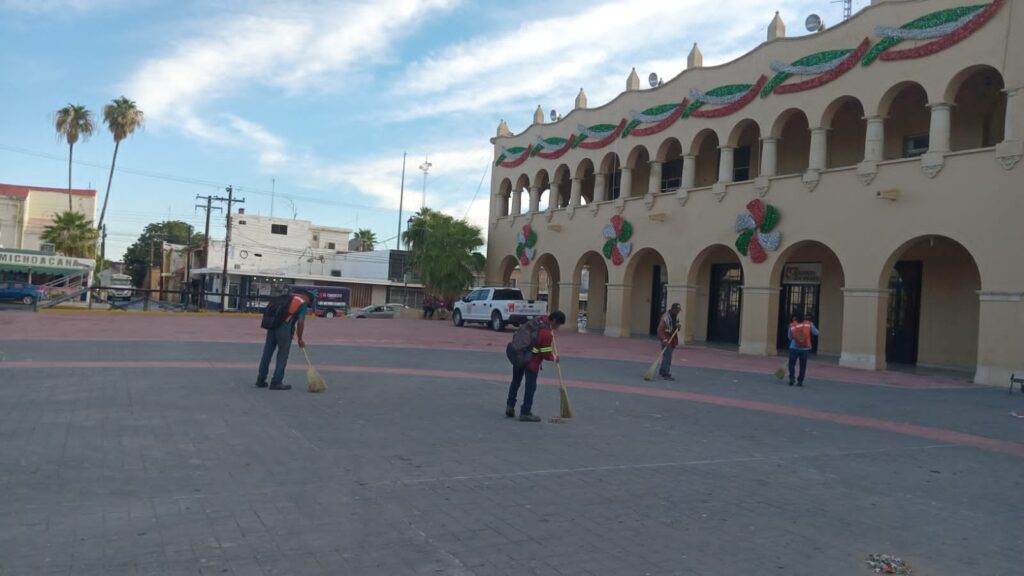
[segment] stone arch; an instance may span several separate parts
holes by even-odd
[[[519,268],[519,262],[514,255],[508,255],[502,258],[498,271],[499,273],[498,279],[501,285],[509,287],[513,286],[513,280],[516,276],[516,272]]]
[[[660,189],[654,192],[668,192],[683,188],[683,172],[684,164],[682,144],[679,139],[672,137],[663,141],[657,151],[656,160],[661,163],[661,180]]]
[[[713,244],[703,249],[693,260],[687,273],[687,283],[690,288],[687,296],[685,329],[687,342],[712,342],[728,345],[738,345],[740,336],[740,320],[742,308],[742,288],[744,277],[743,262],[733,246],[722,244]]]
[[[890,292],[886,330],[887,338],[879,342],[878,354],[884,354],[887,363],[934,365],[973,370],[977,368],[980,303],[977,293],[981,288],[981,272],[975,257],[965,245],[950,237],[939,235],[923,235],[907,240],[892,252],[886,260],[879,275],[879,288]]]
[[[601,161],[599,173],[604,175],[604,191],[596,191],[597,195],[605,200],[613,200],[618,198],[621,191],[622,169],[623,165],[618,154],[614,152],[608,152]]]
[[[803,174],[807,169],[809,164],[810,146],[810,127],[808,117],[803,110],[796,108],[791,108],[782,112],[776,119],[772,126],[771,137],[777,139],[777,174],[782,175]]]
[[[511,215],[518,215],[523,213],[529,209],[529,195],[530,179],[528,175],[524,173],[519,175],[516,181],[516,184],[511,193],[512,197],[512,207],[519,206],[519,211]],[[524,197],[526,201],[523,203]]]
[[[539,210],[543,210],[549,206],[548,202],[551,202],[550,189],[550,184],[551,182],[549,172],[545,169],[539,169],[532,184],[538,189],[537,208]]]
[[[733,181],[738,182],[752,180],[760,174],[761,130],[760,125],[752,119],[744,119],[735,125],[729,135],[726,146],[733,148]]]
[[[884,127],[885,139],[882,158],[887,160],[920,156],[929,148],[930,116],[928,94],[921,84],[911,81],[897,83],[886,92],[879,103],[878,114],[884,118]]]
[[[501,181],[498,187],[497,194],[497,200],[498,206],[497,213],[498,217],[502,217],[509,216],[511,212],[511,203],[512,183],[509,177],[504,177]]]
[[[586,331],[603,332],[606,325],[607,303],[607,287],[609,275],[608,265],[603,255],[595,251],[588,251],[581,256],[575,267],[573,278],[575,298],[586,321]]]
[[[718,180],[719,150],[719,140],[718,135],[713,129],[704,129],[696,134],[690,145],[690,154],[695,156],[695,163],[694,186],[699,188],[713,185]]]
[[[577,165],[574,178],[580,178],[581,194],[580,201],[582,205],[591,204],[594,200],[596,179],[595,176],[595,169],[593,161],[589,158],[585,158]]]
[[[776,346],[781,350],[789,347],[785,331],[792,313],[799,312],[809,315],[821,331],[821,335],[815,342],[816,353],[838,356],[842,351],[844,300],[842,289],[846,285],[845,272],[838,255],[824,243],[816,240],[801,240],[788,245],[775,260],[771,273],[771,286],[779,286],[780,292],[777,314],[769,314],[768,334],[776,334]]]
[[[666,260],[660,252],[653,248],[643,248],[632,254],[626,263],[625,276],[627,287],[623,293],[623,331],[632,334],[653,335],[656,331],[657,324],[664,309],[664,302],[669,275]]]
[[[627,161],[626,165],[630,170],[630,197],[642,197],[647,193],[650,187],[649,185],[651,169],[650,163],[651,157],[647,147],[643,145],[637,145],[632,149],[627,157]]]
[[[554,169],[551,185],[552,193],[557,189],[557,196],[553,193],[551,197],[552,204],[559,208],[563,208],[568,206],[571,193],[571,173],[569,167],[565,164],[560,164]]]
[[[546,253],[537,257],[532,264],[531,283],[530,291],[532,299],[544,300],[548,301],[548,310],[554,310],[563,307],[560,301],[560,286],[561,280],[559,263],[553,254]]]
[[[946,88],[944,101],[953,105],[951,112],[951,131],[950,150],[955,151],[991,147],[1001,142],[1004,138],[1007,99],[1004,80],[999,71],[989,65],[977,65],[966,68],[955,75]]]
[[[860,100],[852,96],[843,96],[832,101],[826,108],[822,116],[820,125],[828,129],[827,138],[826,168],[830,168],[856,165],[864,159],[867,124],[865,118],[865,110]]]

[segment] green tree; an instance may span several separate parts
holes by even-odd
[[[364,252],[373,251],[377,242],[377,238],[374,232],[368,229],[360,229],[355,233],[354,238],[357,246],[355,251],[360,252]]]
[[[45,228],[41,237],[45,241],[53,244],[56,252],[70,257],[92,258],[95,254],[95,247],[98,234],[84,214],[68,210],[56,216],[53,222]]]
[[[128,247],[123,258],[127,273],[132,277],[133,285],[141,287],[145,279],[148,268],[152,262],[159,262],[159,257],[155,251],[155,242],[162,240],[174,244],[189,245],[191,226],[183,221],[165,221],[148,224],[135,243]],[[191,237],[191,245],[195,247],[203,245],[203,233],[193,233]]]
[[[55,127],[59,139],[67,142],[69,146],[68,191],[69,211],[73,210],[72,201],[72,170],[73,148],[80,138],[84,141],[92,135],[94,128],[91,111],[81,105],[69,104],[65,107],[60,109],[56,112]]]
[[[419,275],[428,293],[449,299],[457,297],[473,284],[475,275],[484,269],[484,256],[476,251],[484,245],[480,229],[466,222],[424,207],[413,219],[408,229],[403,235],[403,240],[409,244],[411,269]]]
[[[144,113],[136,107],[136,103],[123,96],[104,106],[103,111],[104,120],[114,139],[115,145],[106,192],[97,226],[98,230],[102,228],[109,199],[112,181],[120,142],[132,134],[135,130],[144,127]]]

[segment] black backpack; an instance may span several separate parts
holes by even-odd
[[[291,294],[285,294],[272,298],[269,302],[263,313],[261,324],[262,328],[268,330],[274,330],[282,326],[285,322],[291,302],[294,296]]]
[[[532,358],[532,347],[536,341],[541,323],[538,319],[533,319],[520,326],[515,332],[511,341],[507,346],[506,352],[509,360],[514,366],[521,367],[526,366]]]

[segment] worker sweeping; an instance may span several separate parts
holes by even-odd
[[[669,309],[662,317],[658,326],[657,333],[662,347],[661,366],[660,364],[659,374],[662,379],[673,381],[675,380],[671,373],[671,369],[673,353],[678,344],[678,336],[681,326],[678,316],[681,309],[681,305],[677,303],[673,303]]]
[[[559,311],[553,311],[548,316],[531,320],[518,328],[511,341],[507,346],[506,353],[513,369],[506,405],[506,416],[514,419],[519,387],[524,379],[526,383],[523,401],[520,407],[519,420],[526,422],[538,422],[542,420],[531,412],[542,362],[546,360],[558,363],[559,359],[553,349],[553,332],[562,326],[566,320],[565,314]]]
[[[277,353],[275,369],[269,385],[269,390],[290,390],[291,386],[283,382],[293,336],[297,336],[299,348],[305,348],[304,334],[305,316],[309,305],[313,300],[313,295],[308,292],[281,295],[272,299],[263,314],[261,325],[267,332],[255,387],[263,388],[268,386],[267,379],[270,363],[276,349]]]

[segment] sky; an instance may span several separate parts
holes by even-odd
[[[98,129],[91,139],[74,146],[73,185],[98,189],[98,205],[104,196],[114,143],[102,120],[102,106],[121,95],[135,101],[146,117],[145,128],[121,143],[107,215],[107,258],[118,259],[148,223],[181,219],[202,230],[205,212],[195,208],[197,195],[226,195],[224,187],[231,184],[247,212],[308,220],[320,225],[372,229],[384,246],[394,248],[398,231],[403,155],[407,154],[403,221],[423,204],[424,174],[419,168],[427,157],[432,165],[426,178],[426,205],[486,228],[493,136],[502,118],[516,134],[529,126],[536,106],[568,113],[581,86],[595,108],[619,95],[633,66],[644,80],[652,71],[669,80],[683,70],[693,42],[700,44],[705,66],[726,63],[764,42],[767,25],[778,9],[791,37],[805,34],[803,23],[809,13],[819,13],[827,24],[841,21],[842,4],[821,0],[725,0],[718,2],[687,0],[521,0],[514,2],[471,0],[0,0],[0,183],[67,187],[67,145],[58,141],[53,128],[54,111],[71,102],[93,110]],[[223,238],[223,213],[214,211],[210,236]],[[869,0],[854,0],[855,12]]]

